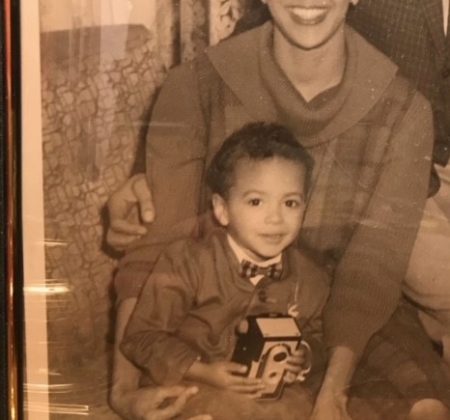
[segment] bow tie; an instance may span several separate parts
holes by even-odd
[[[281,277],[282,270],[282,266],[280,262],[270,265],[266,267],[262,267],[247,260],[241,260],[241,266],[240,275],[245,278],[252,278],[262,274],[265,278],[278,279]]]

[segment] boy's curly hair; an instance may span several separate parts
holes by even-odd
[[[232,184],[232,177],[236,164],[239,160],[244,158],[257,161],[278,157],[295,162],[305,168],[305,194],[307,194],[310,183],[311,175],[314,162],[311,157],[288,129],[282,125],[273,123],[258,122],[246,124],[240,129],[231,134],[224,142],[219,150],[211,162],[206,175],[206,181],[212,192],[217,193],[223,197],[226,197]]]

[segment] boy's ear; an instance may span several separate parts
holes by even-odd
[[[213,210],[215,217],[219,223],[223,226],[227,226],[229,224],[229,220],[227,204],[223,197],[216,193],[215,192],[212,196],[212,200]]]

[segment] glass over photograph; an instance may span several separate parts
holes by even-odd
[[[450,91],[449,1],[445,0],[28,0],[21,2],[22,184],[25,324],[24,357],[24,411],[27,419],[162,420],[166,419],[213,420],[351,420],[450,419]]]

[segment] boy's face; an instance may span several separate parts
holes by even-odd
[[[350,3],[356,4],[359,0],[265,0],[269,9],[275,24],[276,29],[292,44],[300,48],[308,50],[317,48],[325,44],[331,39],[338,35],[339,31],[344,25],[346,14]]]
[[[235,167],[232,184],[226,200],[215,193],[213,197],[213,204],[215,216],[233,238],[247,253],[249,257],[258,262],[278,255],[295,239],[301,226],[304,209],[304,190],[305,170],[300,164],[281,158],[272,158],[260,161],[245,159],[239,160]]]

